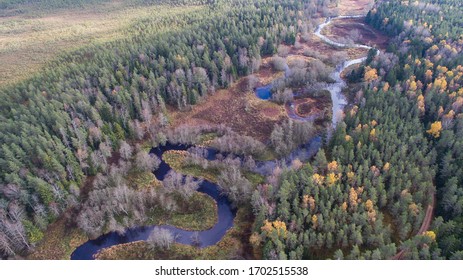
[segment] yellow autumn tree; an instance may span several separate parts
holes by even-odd
[[[267,220],[265,220],[264,225],[260,229],[268,235],[269,235],[273,232],[276,232],[278,236],[284,237],[285,238],[287,234],[287,231],[285,222],[277,220],[273,222],[271,222]]]
[[[345,212],[347,209],[347,203],[345,202],[343,202],[341,206],[341,209]]]
[[[377,70],[374,68],[372,68],[368,66],[365,69],[364,79],[366,82],[370,82],[374,80],[378,79]]]
[[[369,221],[374,222],[376,221],[376,212],[374,208],[373,202],[369,199],[365,202],[365,207],[367,211],[367,214]]]
[[[358,197],[357,193],[353,187],[351,189],[350,187],[349,196],[349,202],[350,206],[354,208],[356,207],[358,203],[357,204]]]
[[[425,62],[426,67],[427,69],[431,69],[435,66],[434,65],[430,60],[426,59]]]
[[[388,162],[387,161],[383,167],[383,171],[388,171],[390,168],[390,163]]]
[[[376,178],[377,177],[380,175],[380,169],[378,168],[374,165],[370,167],[370,170]]]
[[[315,200],[311,195],[308,199],[308,204],[311,211],[313,211],[314,210],[316,205],[315,202]]]
[[[277,220],[273,222],[273,226],[278,233],[278,236],[281,236],[286,237],[287,231],[287,230],[285,222]]]
[[[333,185],[338,181],[339,177],[334,173],[329,173],[326,178],[326,182],[328,186],[332,186]]]
[[[377,140],[376,135],[376,129],[373,128],[370,132],[369,137],[370,140],[373,141]]]
[[[434,138],[439,138],[442,130],[442,125],[441,121],[437,121],[431,124],[431,127],[428,131],[427,129],[427,133],[431,134]]]
[[[390,86],[388,82],[385,82],[383,86],[383,91],[386,92],[389,90]]]
[[[302,204],[303,208],[309,208],[313,211],[315,207],[315,200],[312,196],[306,195],[303,196]]]
[[[447,72],[448,70],[448,68],[444,66],[440,65],[439,64],[436,68],[438,72],[443,74]]]
[[[421,114],[423,114],[425,111],[425,105],[424,96],[421,94],[420,94],[417,99],[418,103],[417,101],[418,108]]]
[[[272,231],[273,229],[272,223],[267,220],[266,221],[265,219],[264,224],[261,228],[262,231],[267,232],[267,233]]]
[[[433,74],[432,70],[428,69],[425,73],[425,78],[427,82],[431,81],[432,79]]]
[[[308,204],[309,196],[307,195],[303,195],[302,202],[302,207],[304,208],[308,208]]]
[[[338,166],[337,161],[333,161],[329,163],[328,163],[327,167],[329,171],[334,172],[336,172],[338,170]]]
[[[370,211],[369,210],[367,214],[368,218],[369,221],[374,223],[376,220],[376,211],[374,210]]]
[[[419,209],[417,205],[414,202],[410,204],[409,207],[409,211],[410,211],[412,215],[416,217],[419,213]]]
[[[444,77],[440,77],[440,78],[435,79],[434,84],[434,88],[439,89],[442,91],[444,91],[447,87],[447,82],[445,78]]]
[[[425,234],[423,235],[430,237],[434,242],[436,239],[436,235],[434,231],[427,231],[423,233]]]
[[[320,186],[323,185],[324,180],[324,176],[320,175],[316,173],[315,173],[312,177],[313,182],[318,185]]]
[[[371,211],[374,210],[373,206],[373,202],[369,199],[365,202],[365,206],[367,210],[367,211]]]
[[[411,81],[409,85],[409,90],[412,91],[416,91],[417,87],[417,85],[416,81]]]
[[[311,219],[312,223],[312,226],[315,230],[318,226],[318,219],[317,215],[314,214]]]
[[[433,39],[430,37],[425,37],[423,41],[428,44],[429,44],[433,42]],[[432,27],[432,25],[430,25],[429,28],[430,30]]]

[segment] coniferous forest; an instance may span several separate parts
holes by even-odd
[[[134,12],[154,7],[153,12],[116,31],[119,36],[103,41],[82,40],[79,46],[68,47],[45,62],[32,74],[0,86],[0,255],[4,258],[69,259],[79,246],[106,234],[123,234],[130,227],[167,225],[192,233],[189,243],[180,242],[167,228],[155,227],[146,239],[101,249],[93,258],[106,259],[463,259],[463,12],[463,4],[459,0],[385,1],[365,1],[364,13],[349,10],[344,0],[122,0]],[[6,0],[0,2],[3,16],[45,17],[69,9],[101,9],[100,13],[113,13],[112,0],[51,1]],[[220,223],[217,207],[218,199],[226,199],[233,225],[208,246],[200,233]],[[338,111],[330,91],[340,82],[332,74],[346,65],[339,77],[348,83],[341,90],[347,104]],[[268,85],[270,97],[266,99],[253,92]],[[0,36],[6,36],[11,25],[0,20]],[[331,24],[316,35],[317,25],[333,18]],[[217,198],[203,189],[217,185]],[[331,44],[320,36],[338,42],[343,38],[342,45]],[[366,58],[347,67],[345,61]],[[334,19],[338,15],[360,17]],[[362,49],[357,44],[372,46]]]

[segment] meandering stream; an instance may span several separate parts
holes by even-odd
[[[342,89],[346,87],[345,81],[341,77],[341,73],[347,68],[353,65],[361,63],[365,61],[367,56],[355,59],[348,60],[336,66],[335,70],[330,75],[334,82],[327,85],[325,89],[329,91],[332,99],[332,127],[334,128],[341,119],[343,110],[347,103],[346,97],[342,94]],[[332,18],[327,18],[325,22],[319,25],[315,30],[314,34],[326,43],[341,48],[360,48],[369,50],[373,48],[371,46],[359,44],[346,44],[333,41],[321,33],[323,29],[327,26],[335,19],[343,19],[360,18],[364,16],[339,16]],[[256,95],[263,100],[267,100],[271,98],[271,84],[256,89]],[[288,114],[290,118],[301,121],[313,121],[315,116],[303,117],[295,114],[294,103],[290,103],[289,106],[291,108]],[[285,71],[285,76],[288,76],[289,67]],[[376,54],[379,55],[379,49]]]
[[[329,85],[326,89],[330,91],[332,102],[332,122],[333,128],[341,120],[343,109],[347,105],[347,101],[345,97],[342,93],[342,89],[346,87],[346,83],[341,77],[341,73],[347,68],[353,65],[361,63],[365,61],[367,57],[363,57],[346,61],[336,67],[335,71],[331,73],[331,78],[336,82]],[[354,44],[350,45],[342,43],[335,42],[330,39],[321,33],[324,27],[330,24],[333,19],[341,19],[360,18],[364,16],[341,16],[333,18],[329,18],[323,23],[318,26],[314,34],[327,44],[333,45],[337,47],[346,48],[361,48],[369,50],[373,48],[366,45],[358,44]],[[379,55],[379,49],[376,55]]]
[[[198,191],[206,194],[212,197],[217,205],[218,217],[218,221],[212,228],[202,231],[187,231],[170,225],[154,226],[142,226],[127,229],[123,234],[112,232],[105,234],[94,240],[91,240],[78,247],[71,255],[71,260],[90,260],[99,250],[116,245],[137,241],[146,240],[155,227],[159,228],[168,229],[176,238],[176,242],[184,244],[192,244],[199,241],[199,247],[206,247],[217,243],[233,225],[233,221],[236,215],[236,211],[232,209],[231,204],[225,196],[220,195],[219,190],[217,185],[208,181],[204,180],[199,187]],[[151,153],[156,155],[161,159],[164,152],[171,150],[186,150],[192,146],[168,144],[164,146],[152,149]],[[172,168],[162,159],[160,165],[154,173],[158,180],[163,180],[166,175]],[[210,157],[214,157],[215,151],[209,149]]]
[[[184,244],[192,244],[199,239],[199,246],[204,247],[216,244],[232,226],[236,213],[232,208],[230,202],[225,196],[221,196],[217,185],[207,181],[203,181],[198,191],[206,194],[212,197],[217,204],[218,214],[218,222],[210,229],[197,232],[184,230],[170,225],[154,226],[142,226],[127,229],[123,234],[112,232],[105,234],[94,240],[87,241],[76,249],[71,256],[71,260],[93,259],[95,254],[100,250],[106,248],[116,245],[135,241],[146,240],[155,227],[162,228],[170,230],[177,238],[176,242]],[[335,82],[328,85],[326,89],[330,91],[333,105],[332,124],[333,128],[341,119],[341,114],[347,101],[341,90],[347,85],[341,77],[341,73],[349,66],[363,62],[368,57],[363,57],[357,59],[349,60],[337,66],[331,76]],[[288,162],[297,157],[303,161],[314,155],[321,145],[321,138],[317,136],[309,141],[304,147],[298,149],[284,160]],[[314,34],[326,43],[339,47],[347,48],[348,47],[371,49],[370,46],[356,44],[350,45],[335,42],[321,34],[322,29],[330,24],[332,19],[330,18],[318,26]],[[171,150],[187,150],[190,146],[182,145],[172,145],[168,144],[161,147],[152,149],[151,153],[155,154],[161,159],[164,152]],[[255,171],[264,174],[270,174],[278,163],[275,161],[258,163]],[[162,159],[160,166],[154,173],[158,180],[163,180],[165,176],[172,168]],[[356,18],[362,16],[341,16],[337,19]],[[267,94],[263,92],[262,99],[268,99]],[[198,234],[196,240],[192,238],[194,234]],[[215,152],[209,151],[212,156]],[[301,120],[301,116],[296,119]]]

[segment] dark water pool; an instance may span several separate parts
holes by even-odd
[[[272,86],[271,85],[267,85],[265,86],[256,88],[256,96],[261,99],[264,100],[268,100],[270,99],[272,95],[271,90]]]
[[[184,244],[192,244],[195,242],[192,237],[196,234],[198,238],[200,247],[205,247],[213,245],[220,241],[225,234],[233,225],[233,221],[236,215],[236,211],[232,209],[231,204],[227,197],[221,195],[217,185],[208,181],[203,181],[198,190],[198,191],[206,194],[212,197],[217,202],[218,216],[218,221],[211,229],[197,232],[183,230],[170,225],[158,226],[144,226],[127,229],[123,234],[113,232],[103,235],[96,239],[88,241],[77,248],[71,255],[71,260],[88,260],[93,259],[93,255],[102,249],[110,247],[115,245],[127,243],[135,241],[146,240],[152,231],[156,227],[170,230],[176,238],[176,242]],[[159,148],[152,148],[151,153],[157,155],[161,160],[163,153],[169,150],[186,150],[191,146],[183,145],[167,144]],[[169,165],[162,160],[159,167],[154,173],[158,180],[162,180],[171,169]],[[208,152],[208,158],[212,159],[216,154],[215,150],[210,149]]]

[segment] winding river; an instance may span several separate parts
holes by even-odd
[[[108,248],[115,245],[127,243],[135,241],[146,240],[155,227],[171,230],[170,231],[176,236],[176,242],[184,244],[194,244],[193,236],[197,233],[197,239],[200,247],[206,247],[217,243],[233,225],[233,221],[237,213],[232,209],[230,201],[224,196],[220,195],[219,190],[217,185],[208,181],[204,180],[198,191],[206,194],[212,197],[217,204],[218,214],[218,222],[210,229],[202,231],[196,232],[184,230],[169,225],[155,226],[144,226],[129,228],[122,234],[112,232],[105,234],[94,240],[90,240],[78,247],[71,255],[71,260],[86,260],[93,259],[95,254],[101,249]],[[341,114],[347,102],[347,101],[341,90],[347,85],[341,77],[341,73],[349,66],[363,62],[367,57],[360,58],[347,61],[337,66],[331,76],[335,82],[328,85],[326,89],[330,91],[333,105],[332,124],[333,128],[341,119]],[[161,158],[163,153],[170,150],[186,150],[190,147],[186,145],[174,145],[168,144],[154,149],[150,151],[161,159],[161,163],[158,169],[154,173],[158,180],[163,180],[165,176],[172,168]],[[318,136],[309,141],[306,145],[296,150],[284,160],[288,163],[295,158],[306,160],[317,152],[322,143],[321,138]],[[339,47],[345,48],[352,47],[358,48],[371,49],[370,46],[356,44],[350,45],[334,42],[327,37],[321,34],[322,29],[330,24],[332,19],[328,18],[326,21],[318,26],[314,34],[326,43]],[[255,171],[262,174],[270,174],[274,168],[279,164],[275,161],[258,163]],[[262,99],[270,99],[270,94],[264,91],[261,94]],[[341,16],[337,19],[357,18],[362,16]],[[208,158],[212,159],[216,153],[212,150],[209,150]],[[292,117],[299,120],[309,120],[299,117]],[[289,69],[284,72],[288,74]]]
[[[334,82],[327,85],[325,89],[329,91],[332,99],[332,127],[334,128],[341,119],[343,110],[348,103],[345,97],[342,93],[342,89],[346,87],[346,82],[341,77],[341,73],[347,68],[353,65],[361,63],[365,61],[367,57],[363,57],[346,61],[336,66],[335,70],[330,75]],[[373,48],[371,46],[359,44],[347,44],[336,42],[321,34],[322,30],[332,22],[332,20],[341,19],[361,18],[364,16],[359,16],[340,16],[331,18],[327,18],[325,22],[319,25],[315,30],[314,34],[327,44],[341,48],[360,48],[369,50]],[[288,117],[300,121],[313,121],[315,116],[302,117],[295,113],[294,103],[289,103]],[[264,100],[267,100],[271,98],[271,84],[256,89],[256,96]],[[285,71],[285,76],[288,76],[289,67]],[[378,49],[376,56],[380,53]],[[296,97],[295,93],[294,97]]]
[[[331,77],[335,82],[329,85],[326,89],[330,91],[332,102],[332,122],[333,128],[341,120],[344,107],[347,105],[347,101],[345,97],[342,93],[342,89],[346,87],[346,83],[341,77],[341,73],[347,68],[353,65],[361,63],[365,61],[367,57],[363,57],[346,61],[339,65],[337,65],[335,71],[331,73]],[[341,19],[360,18],[364,16],[341,16],[333,18],[329,18],[323,23],[318,26],[314,34],[326,43],[337,47],[346,48],[361,48],[369,50],[373,48],[367,45],[357,44],[353,44],[351,45],[335,42],[330,39],[321,33],[324,27],[330,24],[333,19]],[[380,51],[378,49],[376,55],[379,55]]]
[[[215,201],[217,205],[218,217],[218,222],[211,228],[207,230],[197,232],[184,230],[170,225],[154,226],[142,226],[127,229],[123,234],[112,232],[105,234],[94,240],[91,240],[78,247],[71,255],[71,260],[90,260],[99,250],[116,245],[137,241],[146,240],[154,228],[161,228],[170,230],[176,238],[176,242],[184,244],[192,244],[199,240],[199,247],[206,247],[217,243],[233,225],[233,221],[236,215],[236,211],[232,209],[230,201],[224,196],[220,195],[219,190],[217,185],[208,181],[204,180],[199,187],[198,191],[206,194],[212,197]],[[167,144],[167,145],[152,149],[151,153],[157,156],[161,159],[161,163],[158,169],[154,173],[158,180],[163,180],[166,175],[172,168],[161,158],[163,153],[170,150],[186,150],[191,146],[183,145],[177,145]],[[208,150],[208,158],[212,159],[216,153],[214,150]],[[197,234],[194,239],[192,237]]]

